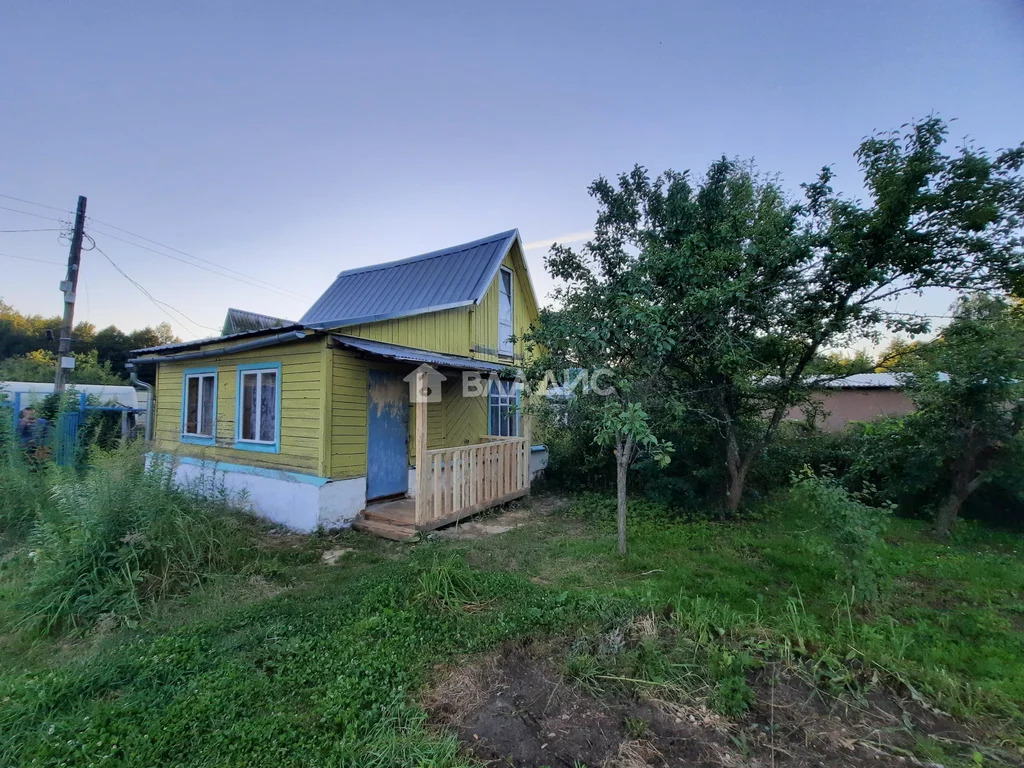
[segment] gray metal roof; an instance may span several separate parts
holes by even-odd
[[[178,342],[150,347],[131,350],[132,356],[158,353],[171,350],[182,351],[190,349],[197,349],[205,345],[218,342],[257,337],[270,334],[305,329],[300,323],[241,332],[214,337],[183,342]],[[314,329],[310,329],[311,333],[316,332]]]
[[[232,308],[228,308],[223,329],[223,334],[232,334],[266,329],[293,324],[292,321],[258,313]]]
[[[344,271],[299,321],[304,325],[325,328],[334,328],[442,310],[479,303],[498,270],[501,262],[520,235],[514,229],[474,241],[402,260]]]
[[[841,389],[900,388],[904,386],[907,374],[877,373],[860,373],[838,378],[821,381],[821,386],[829,388]]]
[[[458,356],[432,352],[414,348],[344,335],[335,334],[330,337],[343,347],[375,356],[412,363],[425,363],[437,368],[450,368],[464,370],[501,372],[509,368],[507,365]]]

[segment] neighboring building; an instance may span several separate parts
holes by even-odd
[[[522,335],[539,313],[517,229],[405,260],[344,271],[297,323],[258,328],[213,339],[135,350],[133,363],[156,365],[154,452],[174,456],[178,477],[188,481],[217,470],[231,491],[245,491],[255,512],[299,530],[355,524],[393,538],[403,538],[525,494],[543,451],[530,451],[528,424],[518,416],[516,388],[500,377],[524,360]],[[464,396],[462,377],[465,372],[494,378],[479,389],[483,396]],[[409,395],[429,388],[423,399]]]
[[[293,324],[291,321],[262,314],[233,308],[228,308],[222,332],[224,336],[267,329]]]
[[[822,405],[824,415],[817,425],[826,431],[833,432],[843,431],[851,422],[869,421],[886,416],[902,416],[916,409],[912,401],[903,390],[902,375],[886,373],[865,373],[851,375],[837,379],[822,380],[816,388],[814,399]],[[794,407],[787,415],[787,419],[801,421],[806,418],[804,408]]]

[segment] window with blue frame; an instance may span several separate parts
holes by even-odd
[[[490,389],[489,410],[489,434],[500,436],[519,436],[518,384],[514,381],[492,380]]]
[[[183,442],[214,442],[216,428],[216,407],[217,375],[215,369],[193,369],[184,371],[181,432]]]
[[[239,366],[238,375],[238,412],[236,418],[236,447],[258,450],[277,450],[279,444],[280,426],[280,365],[276,364]]]

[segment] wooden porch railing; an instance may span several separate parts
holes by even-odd
[[[530,445],[527,437],[504,437],[486,436],[486,442],[459,447],[428,450],[416,458],[417,476],[417,490],[415,498],[415,521],[417,526],[435,523],[440,520],[452,521],[525,495],[530,491]]]

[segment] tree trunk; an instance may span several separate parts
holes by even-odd
[[[627,503],[627,472],[633,448],[633,441],[631,437],[627,437],[624,446],[621,440],[617,442],[616,453],[617,510],[618,550],[619,556],[625,556],[627,552],[626,525]]]
[[[951,490],[937,509],[933,532],[939,538],[947,538],[952,532],[957,520],[962,505],[983,481],[984,475],[976,470],[976,451],[955,463],[952,469],[953,481]]]
[[[727,467],[728,479],[726,497],[726,509],[730,512],[738,511],[742,498],[747,474],[750,465],[748,461],[741,460],[738,444],[734,433],[729,428],[727,439]]]

